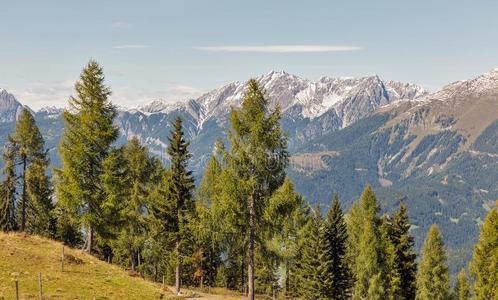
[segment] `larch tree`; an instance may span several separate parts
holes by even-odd
[[[473,256],[470,265],[470,271],[474,280],[473,291],[474,289],[475,298],[479,300],[493,300],[498,298],[498,208],[494,207],[488,214],[481,228],[479,240],[475,246]],[[498,200],[496,204],[498,205]]]
[[[353,206],[348,219],[348,229],[351,234],[350,239],[350,252],[349,256],[352,261],[355,282],[353,292],[353,299],[362,299],[366,297],[376,297],[387,298],[389,292],[390,278],[388,270],[388,255],[382,229],[382,220],[378,215],[380,209],[375,195],[371,187],[367,185],[360,198],[359,203]]]
[[[394,267],[399,277],[399,295],[397,295],[400,299],[411,300],[415,299],[416,289],[416,273],[417,269],[416,260],[416,256],[414,250],[414,242],[413,237],[409,234],[410,225],[406,207],[403,203],[401,203],[398,210],[394,215],[389,226],[389,238],[394,247]]]
[[[26,231],[32,233],[54,238],[56,234],[56,220],[53,214],[54,205],[52,200],[53,188],[49,177],[47,174],[48,160],[42,157],[32,161],[26,172],[26,177],[25,181],[27,198],[29,199],[26,218]]]
[[[345,299],[349,299],[353,282],[352,277],[352,272],[346,254],[348,238],[347,228],[339,201],[338,196],[335,194],[333,198],[332,205],[329,209],[323,224],[322,237],[324,245],[323,261],[319,269],[321,271],[323,280],[323,288],[322,295],[327,298],[340,300]]]
[[[267,240],[267,246],[272,252],[277,254],[284,270],[285,270],[283,282],[286,296],[290,296],[296,280],[294,275],[291,271],[292,266],[296,263],[296,259],[298,250],[298,235],[301,228],[307,223],[309,210],[302,196],[297,193],[291,180],[287,177],[281,187],[275,191],[269,201],[264,213],[266,221],[271,227],[271,231]]]
[[[150,192],[155,182],[153,177],[155,164],[146,147],[141,145],[137,137],[133,137],[122,149],[123,160],[125,167],[124,173],[123,200],[120,211],[122,219],[117,241],[119,246],[125,249],[128,254],[132,270],[136,272],[139,259],[140,251],[144,244],[147,237],[147,204]]]
[[[256,80],[249,80],[240,109],[233,108],[230,117],[231,129],[229,133],[230,148],[228,154],[228,166],[232,169],[238,184],[244,191],[245,197],[244,217],[247,221],[246,225],[248,241],[247,245],[248,263],[247,283],[248,289],[248,299],[254,299],[255,251],[255,245],[258,234],[262,233],[261,227],[263,223],[263,212],[266,205],[273,192],[283,183],[285,176],[285,168],[288,162],[287,139],[280,128],[280,109],[270,110],[268,100]]]
[[[421,260],[419,264],[416,281],[417,290],[416,293],[416,299],[421,300],[444,300],[450,298],[449,285],[449,276],[447,264],[447,258],[442,236],[437,225],[433,224],[430,228],[427,236],[422,248],[421,255]]]
[[[197,245],[197,251],[202,254],[202,263],[199,269],[201,282],[211,286],[215,285],[217,270],[221,263],[221,246],[220,237],[214,234],[216,231],[216,223],[212,211],[212,203],[218,192],[218,181],[221,171],[221,167],[216,155],[213,155],[205,168],[203,176],[197,191],[196,210],[196,217],[194,222],[192,223],[196,237]]]
[[[453,298],[456,300],[470,300],[471,298],[471,287],[464,269],[462,269],[458,274],[456,278],[456,280]]]
[[[59,149],[62,163],[62,167],[56,170],[56,191],[58,203],[66,213],[74,214],[79,223],[85,227],[86,238],[84,250],[91,253],[94,246],[95,235],[104,234],[106,229],[106,223],[111,216],[105,214],[111,204],[105,200],[106,195],[102,185],[103,163],[111,151],[112,147],[118,136],[118,129],[113,123],[116,113],[116,109],[109,99],[111,92],[109,87],[105,85],[103,69],[96,61],[91,60],[83,70],[75,86],[76,95],[69,100],[69,109],[63,112],[64,130]]]

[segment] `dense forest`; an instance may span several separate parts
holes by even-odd
[[[75,87],[75,96],[69,99],[70,106],[64,113],[64,132],[59,148],[62,166],[49,171],[50,164],[42,136],[30,111],[24,108],[18,119],[15,130],[8,138],[3,154],[4,166],[0,194],[0,229],[41,235],[63,241],[107,261],[130,269],[147,279],[174,284],[178,294],[182,286],[213,286],[242,291],[251,299],[260,294],[296,299],[498,299],[498,210],[496,206],[490,210],[484,222],[468,268],[462,270],[454,280],[450,280],[443,236],[436,225],[430,227],[420,254],[415,253],[409,218],[404,203],[391,215],[380,215],[380,206],[372,188],[367,186],[348,212],[342,210],[339,195],[335,195],[327,212],[322,215],[320,207],[311,207],[297,191],[285,172],[288,164],[287,137],[280,124],[281,114],[279,108],[270,109],[270,101],[256,81],[250,80],[247,85],[242,106],[231,110],[229,131],[217,141],[200,183],[196,186],[188,163],[192,156],[179,117],[174,121],[167,151],[170,164],[164,165],[136,138],[131,138],[124,146],[117,147],[118,129],[113,122],[117,110],[108,99],[112,91],[104,82],[103,68],[94,61],[89,61]]]

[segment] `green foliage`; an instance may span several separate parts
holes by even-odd
[[[453,298],[456,300],[467,300],[471,299],[471,288],[470,284],[468,280],[464,269],[462,269],[458,274],[456,278],[456,282],[455,287]]]
[[[446,262],[446,255],[442,236],[437,226],[438,225],[432,225],[422,248],[422,254],[416,280],[417,288],[416,299],[421,300],[442,300],[446,299],[450,296],[449,289],[449,279],[448,268]]]
[[[58,203],[65,211],[75,213],[81,224],[86,226],[86,250],[91,253],[93,246],[94,233],[103,235],[107,233],[101,231],[112,216],[103,214],[111,209],[104,206],[110,204],[105,201],[105,192],[102,185],[103,163],[111,151],[111,146],[118,136],[118,128],[112,123],[117,111],[108,99],[111,91],[104,83],[104,76],[102,68],[95,61],[91,60],[81,73],[80,80],[75,84],[76,96],[70,98],[70,108],[64,112],[64,132],[59,149],[63,168],[56,170],[57,179],[56,188]]]
[[[319,269],[323,280],[322,285],[322,296],[331,299],[349,299],[352,285],[352,273],[346,256],[348,237],[347,228],[339,201],[338,196],[334,195],[333,201],[331,206],[324,221],[321,235],[324,245],[321,267]]]
[[[402,202],[393,217],[389,229],[389,237],[391,242],[394,247],[394,266],[393,270],[399,277],[399,290],[396,294],[396,299],[414,299],[416,292],[415,280],[417,267],[416,262],[416,256],[414,252],[414,242],[413,237],[409,234],[410,226],[406,207]]]
[[[321,299],[325,297],[322,294],[323,290],[324,278],[322,278],[322,274],[319,270],[323,262],[323,254],[320,250],[324,248],[324,242],[321,237],[322,216],[321,218],[318,206],[312,214],[306,224],[302,229],[299,236],[298,253],[296,262],[291,269],[291,273],[293,292],[293,297],[300,299]]]
[[[8,143],[5,147],[5,151],[3,155],[4,160],[5,164],[3,169],[4,179],[0,186],[0,230],[6,231],[10,231],[17,230],[18,226],[15,214],[16,209],[15,194],[16,190],[16,186],[15,161],[14,163],[15,153],[13,147],[14,147],[13,143]]]
[[[46,173],[47,165],[46,161],[40,159],[31,163],[26,172],[26,190],[29,203],[27,210],[26,223],[26,230],[30,233],[46,236],[52,238],[56,236],[56,220],[53,212],[54,206],[52,202],[52,188],[50,180]]]
[[[390,283],[389,263],[386,241],[382,226],[382,221],[378,214],[380,208],[374,193],[370,186],[367,186],[364,191],[359,201],[359,204],[355,206],[348,218],[348,228],[352,231],[350,245],[355,245],[349,249],[355,276],[355,283],[353,293],[353,299],[360,299],[372,295],[376,297],[387,298]]]
[[[476,299],[481,300],[489,300],[498,298],[498,208],[494,207],[488,214],[482,226],[478,243],[475,245],[473,257],[470,263],[470,269],[474,282],[474,291]]]

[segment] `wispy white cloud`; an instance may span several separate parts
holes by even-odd
[[[138,44],[126,44],[124,45],[117,45],[112,47],[115,49],[138,49],[151,48],[151,46],[150,45]]]
[[[241,52],[264,53],[312,53],[335,52],[341,52],[354,51],[361,50],[361,47],[353,46],[345,46],[323,45],[267,45],[265,46],[208,46],[194,47],[195,49],[204,51],[219,52]]]
[[[163,89],[146,89],[148,90],[137,89],[125,86],[113,86],[113,94],[111,95],[111,99],[114,104],[124,107],[135,107],[147,104],[154,100],[161,100],[170,103],[174,103],[178,101],[184,101],[190,99],[196,98],[201,95],[201,91],[194,87],[183,84],[175,83],[166,83]]]
[[[66,81],[48,82],[34,82],[21,89],[13,89],[12,91],[18,101],[19,101],[23,104],[27,105],[36,110],[42,107],[49,106],[64,107],[67,105],[69,97],[74,93],[74,80],[64,80]]]
[[[128,22],[122,21],[118,21],[111,24],[112,29],[113,28],[120,29],[126,29],[134,27],[132,26],[134,25]]]

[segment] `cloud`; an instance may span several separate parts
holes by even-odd
[[[126,22],[122,21],[118,21],[111,24],[112,29],[113,28],[120,29],[125,29],[132,28],[133,26],[133,24]]]
[[[74,93],[74,80],[64,80],[66,81],[50,82],[37,82],[29,84],[26,88],[12,90],[13,93],[18,101],[36,110],[42,107],[50,106],[63,107],[67,105],[69,97]]]
[[[178,101],[185,101],[189,99],[194,99],[201,95],[201,91],[191,86],[175,83],[167,83],[164,88],[152,89],[138,89],[125,86],[116,86],[112,87],[113,93],[111,96],[111,101],[115,104],[122,107],[135,107],[147,104],[154,100],[161,100],[170,103],[174,103]]]
[[[113,49],[138,49],[151,48],[151,46],[150,45],[138,44],[126,44],[124,45],[119,45],[113,46]]]
[[[210,46],[194,47],[194,49],[205,51],[218,52],[240,52],[263,53],[313,53],[336,52],[343,52],[361,50],[361,47],[353,46],[344,46],[322,45],[269,45],[265,46]]]

